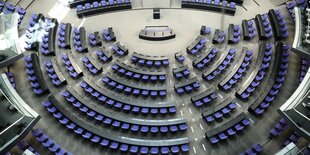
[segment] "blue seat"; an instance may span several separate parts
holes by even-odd
[[[63,115],[59,112],[55,113],[54,112],[53,116],[58,119],[60,119]]]
[[[149,131],[149,127],[147,126],[141,126],[140,131],[143,133],[147,133]]]
[[[55,152],[59,150],[60,148],[60,146],[59,145],[54,143],[54,145],[48,149],[52,152]]]
[[[89,132],[84,132],[86,133],[82,134],[82,137],[85,137],[83,138],[88,139],[93,135]]]
[[[203,103],[207,104],[208,103],[212,100],[207,96],[208,97],[205,97],[202,99]]]
[[[117,89],[121,91],[122,89],[123,91],[124,85],[120,84],[119,84],[116,86]]]
[[[161,126],[160,128],[160,132],[163,133],[167,133],[169,129],[168,128],[167,126]]]
[[[108,99],[106,103],[111,106],[115,103],[115,101],[111,99]]]
[[[118,142],[114,142],[113,140],[112,144],[111,142],[109,147],[112,149],[116,150],[118,148],[119,144]]]
[[[127,123],[122,123],[121,128],[125,130],[128,130],[130,127],[131,126]]]
[[[105,117],[99,114],[94,118],[97,120],[101,122],[101,120],[102,122],[104,118]]]
[[[219,142],[219,139],[215,137],[210,137],[209,139],[211,143],[211,144],[215,144]]]
[[[150,152],[152,155],[158,155],[159,153],[159,148],[157,147],[151,147]]]
[[[116,102],[116,104],[114,104],[114,108],[115,107],[119,109],[121,109],[123,104],[119,102]]]
[[[160,113],[163,114],[167,114],[168,111],[167,108],[160,108]]]
[[[131,61],[136,62],[138,61],[138,58],[134,56],[132,56],[131,59]]]
[[[178,146],[172,146],[171,149],[170,149],[172,153],[177,154],[178,154],[180,150]]]
[[[170,113],[176,113],[176,108],[174,107],[170,107],[169,110]]]
[[[43,133],[44,134],[42,134],[39,136],[35,138],[40,142],[46,141],[48,138],[48,136],[47,135]]]
[[[113,120],[112,126],[115,127],[120,127],[121,123],[120,122],[115,120],[114,122]]]
[[[145,107],[144,106],[141,110],[141,113],[146,114],[149,112],[149,108]]]
[[[108,146],[110,141],[107,139],[102,139],[102,141],[100,143],[101,146]]]
[[[131,126],[131,131],[136,132],[139,130],[139,126],[134,124],[134,125]]]
[[[231,128],[230,127],[227,131],[227,134],[230,136],[232,136],[236,134],[236,132]]]
[[[112,123],[112,119],[107,117],[106,117],[104,121],[102,122],[105,123],[106,125],[110,125]]]
[[[157,114],[158,113],[158,109],[156,108],[151,108],[151,114]]]
[[[150,95],[149,94],[149,91],[147,90],[142,90],[141,95],[146,96]]]
[[[219,112],[214,113],[215,118],[219,119],[220,118],[224,115],[222,113],[218,111]]]
[[[129,146],[126,144],[121,144],[120,149],[123,153],[124,152],[128,151]]]
[[[152,133],[157,133],[159,131],[158,127],[153,126],[153,128],[152,126],[150,130],[151,132]]]
[[[147,75],[142,75],[142,80],[143,80],[147,81],[149,78],[149,76]]]
[[[140,111],[140,107],[136,107],[136,106],[132,108],[132,112],[137,113]]]
[[[218,135],[219,139],[224,140],[228,138],[228,136],[223,132]]]
[[[183,131],[187,130],[187,128],[188,128],[186,124],[180,124],[179,127],[180,130]]]
[[[264,113],[264,109],[257,108],[254,110],[255,114],[260,115],[263,113]]]
[[[133,153],[137,153],[139,149],[139,147],[137,146],[132,145],[130,148],[130,152]]]
[[[178,127],[175,125],[173,125],[169,127],[170,131],[174,133],[174,132],[178,131]]]
[[[244,126],[248,126],[251,122],[248,118],[246,118],[241,121]]]
[[[34,129],[36,130],[32,130],[32,135],[35,137],[41,136],[43,133],[42,129]]]
[[[59,121],[60,123],[65,125],[68,124],[69,120],[65,117],[63,119],[59,119]]]
[[[97,143],[100,141],[100,137],[96,135],[91,139],[92,142]]]
[[[205,118],[207,122],[212,122],[215,118],[211,115],[210,115]]]
[[[103,102],[105,102],[107,99],[107,97],[103,95],[101,95],[98,99]]]
[[[181,145],[181,148],[182,152],[188,152],[189,151],[189,147],[188,144],[185,144]]]
[[[156,97],[158,94],[158,92],[156,91],[151,91],[150,95],[153,97]]]
[[[160,151],[161,149],[161,154],[168,154],[169,152],[169,148],[167,147],[161,147]]]
[[[66,125],[68,129],[74,129],[76,126],[76,124],[72,122],[71,123]]]
[[[140,154],[144,154],[142,155],[148,154],[149,150],[149,148],[147,147],[140,147]]]
[[[126,111],[130,111],[131,107],[130,105],[124,105],[123,110]]]
[[[155,63],[154,63],[156,67],[160,67],[161,65],[161,61],[155,61]]]
[[[256,153],[258,153],[262,151],[262,146],[259,144],[254,144],[252,148],[254,149]]]
[[[43,100],[42,105],[45,107],[49,107],[53,104],[48,100],[44,101]]]
[[[161,90],[163,91],[159,91],[159,95],[162,96],[166,96],[167,94],[166,90]]]
[[[243,126],[238,123],[239,124],[237,124],[233,127],[238,131],[240,131],[244,129],[244,126]]]
[[[180,94],[184,93],[184,89],[182,88],[177,88],[177,90],[176,90],[178,94]]]

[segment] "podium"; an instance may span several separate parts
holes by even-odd
[[[157,9],[153,9],[153,19],[160,19],[160,9],[156,8]]]

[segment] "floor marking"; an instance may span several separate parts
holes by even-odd
[[[196,150],[194,145],[193,147],[193,150],[196,155]]]
[[[180,110],[181,116],[183,116],[183,114],[182,110]]]
[[[207,88],[203,85],[201,86],[205,89]]]
[[[189,109],[190,114],[192,114],[192,112],[190,108]]]
[[[170,80],[170,84],[173,85],[173,83],[171,79]]]
[[[128,62],[128,58],[125,62],[126,64]]]
[[[252,119],[248,119],[253,123],[254,125],[254,121]]]
[[[241,6],[244,10],[248,11],[242,4]]]
[[[82,26],[86,20],[86,18],[83,18],[82,21],[78,27],[78,28],[82,27]]]
[[[205,145],[203,143],[202,146],[204,150],[205,152],[206,150]]]
[[[240,108],[242,107],[238,104],[240,103],[236,103],[239,108]]]
[[[200,122],[199,125],[201,129],[202,131],[203,129],[203,128]]]
[[[253,0],[259,7],[260,5],[256,0]]]
[[[222,94],[218,94],[218,96],[222,99],[224,98],[220,95]]]
[[[192,126],[191,125],[191,130],[193,134],[194,132],[194,130]]]

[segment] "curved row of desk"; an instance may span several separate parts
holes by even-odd
[[[154,140],[138,139],[127,137],[115,135],[109,133],[98,129],[71,115],[71,112],[66,110],[53,95],[50,95],[46,101],[41,104],[47,105],[48,109],[53,107],[57,110],[50,113],[56,113],[60,112],[63,116],[57,119],[69,129],[73,132],[93,142],[102,145],[100,146],[108,147],[114,150],[118,149],[125,152],[130,151],[131,153],[135,153],[139,152],[142,154],[157,154],[160,152],[164,154],[171,152],[189,152],[189,145],[188,147],[189,140],[188,138],[184,138],[161,140]]]

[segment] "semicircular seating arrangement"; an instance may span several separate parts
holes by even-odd
[[[134,52],[131,58],[131,60],[132,62],[142,66],[143,65],[147,66],[148,67],[157,66],[155,67],[168,66],[169,64],[169,59],[165,56],[152,56],[146,55],[135,53]]]
[[[185,123],[185,119],[181,119],[163,120],[149,120],[129,119],[116,116],[113,116],[109,113],[108,112],[98,108],[98,106],[91,104],[85,100],[71,88],[67,86],[67,88],[62,94],[66,99],[69,103],[71,103],[74,107],[79,108],[80,111],[86,114],[90,117],[102,122],[107,125],[111,125],[116,128],[121,128],[125,130],[130,130],[133,132],[139,132],[146,133],[150,132],[155,134],[158,133],[175,132],[180,131],[184,131],[187,129],[187,125]],[[150,109],[150,110],[152,114],[157,113],[158,113],[158,109],[152,109],[154,108]]]
[[[108,62],[109,61],[113,60],[113,56],[109,53],[103,48],[101,49],[100,49],[96,51],[96,56],[97,54],[98,60],[99,58],[101,62],[104,63]]]
[[[157,82],[155,81],[160,81],[162,82],[166,80],[166,72],[164,71],[154,71],[142,70],[132,67],[121,62],[117,60],[115,63],[114,65],[113,63],[112,69],[119,74],[124,76],[127,78],[132,78],[136,80],[148,81]]]
[[[111,93],[107,91],[103,91],[100,86],[97,85],[87,78],[83,78],[84,81],[80,84],[80,88],[81,87],[88,93],[92,96],[96,98],[101,102],[102,102],[107,105],[110,105],[106,107],[114,108],[126,112],[131,112],[137,114],[139,113],[144,114],[152,114],[156,115],[160,113],[161,114],[172,114],[176,113],[176,104],[173,102],[162,102],[159,104],[150,104],[144,103],[130,102],[118,97]]]
[[[246,83],[236,92],[236,96],[244,100],[248,99],[250,96],[260,84],[261,80],[262,81],[266,74],[266,70],[269,68],[272,54],[272,44],[266,44],[264,41],[259,47],[259,59],[257,59],[255,66],[256,68],[254,74],[250,74],[252,75],[249,79],[247,83]]]
[[[69,23],[62,23],[59,25],[60,29],[58,32],[59,37],[58,38],[58,46],[62,48],[72,49],[71,48],[71,37],[72,25]]]
[[[19,154],[92,155],[96,154],[109,155],[236,155],[290,154],[287,148],[294,148],[302,154],[309,154],[310,132],[309,124],[310,54],[310,9],[306,0],[277,1],[209,0],[156,1],[146,0],[71,0],[67,2],[54,0],[46,1],[21,1],[7,0],[0,3],[0,66],[1,70],[0,83],[0,155]],[[152,39],[141,39],[141,35]]]
[[[196,54],[202,49],[207,41],[207,39],[199,35],[200,36],[197,36],[195,40],[186,48],[186,51],[187,53],[195,55]]]
[[[48,75],[52,81],[52,83],[56,86],[60,86],[62,84],[67,84],[66,80],[64,76],[60,70],[60,66],[59,68],[58,64],[55,59],[51,60],[48,60],[44,61],[45,68],[48,74]]]
[[[230,50],[222,55],[215,64],[213,64],[212,68],[208,70],[209,71],[203,73],[202,78],[209,81],[210,80],[212,80],[222,72],[224,71],[229,64],[233,59],[236,52],[237,52],[236,49],[232,48]]]
[[[68,113],[70,112],[65,110],[61,108],[61,104],[56,100],[54,96],[49,96],[49,99],[43,102],[42,101],[42,105],[47,108],[48,111],[53,114],[56,119],[62,124],[64,125],[73,132],[78,135],[79,135],[85,139],[87,139],[104,147],[108,147],[113,150],[117,150],[118,149],[123,152],[127,152],[135,153],[139,152],[142,154],[146,154],[150,153],[153,154],[157,154],[160,152],[165,154],[171,150],[177,152],[175,153],[182,152],[188,152],[189,150],[188,142],[189,142],[188,138],[171,139],[164,142],[161,140],[142,140],[143,143],[141,143],[141,140],[113,135],[103,132],[92,127],[73,117]]]
[[[231,98],[228,98],[220,104],[215,106],[214,110],[209,110],[202,113],[202,118],[203,116],[206,122],[207,120],[207,123],[210,123],[217,119],[221,119],[221,118],[230,114],[234,112],[237,107],[237,104],[234,102],[233,102]]]
[[[86,35],[85,28],[83,27],[79,27],[81,28],[74,28],[74,46],[77,51],[82,52],[88,52],[88,49],[86,41]]]
[[[215,47],[210,49],[207,52],[201,55],[192,62],[193,67],[198,68],[196,69],[201,69],[203,68],[210,62],[214,59],[219,51],[219,49]]]
[[[122,92],[126,94],[130,94],[138,96],[149,97],[147,96],[156,97],[165,97],[167,94],[167,90],[166,86],[158,86],[150,87],[139,85],[135,85],[134,83],[130,83],[126,81],[122,81],[122,80],[110,74],[105,74],[103,78],[102,77],[102,82],[106,84],[105,85],[111,89],[113,89],[116,91]]]
[[[246,71],[251,62],[252,57],[253,53],[252,51],[244,47],[241,52],[242,54],[240,58],[239,57],[239,62],[234,66],[231,72],[227,74],[225,78],[218,84],[218,87],[225,90],[228,90],[240,80],[242,76]]]
[[[60,154],[70,155],[73,153],[68,152],[60,147],[57,143],[53,142],[52,138],[51,140],[46,134],[45,135],[41,129],[34,129],[32,132],[32,134],[44,147],[49,149],[51,153]]]

